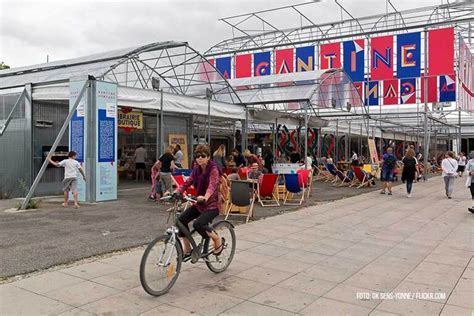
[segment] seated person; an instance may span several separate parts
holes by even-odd
[[[251,180],[260,180],[258,179],[262,176],[262,172],[263,171],[259,170],[259,164],[255,162],[251,164],[251,170],[248,174],[248,179]]]
[[[236,181],[241,180],[239,175],[238,172],[238,168],[236,168],[235,166],[231,168],[231,172],[228,176],[228,179],[232,181]]]

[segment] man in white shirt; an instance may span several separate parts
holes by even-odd
[[[63,160],[58,163],[53,161],[49,158],[50,163],[57,167],[64,167],[65,171],[63,183],[64,200],[63,207],[67,207],[68,203],[69,194],[70,190],[73,194],[74,200],[74,208],[79,208],[78,200],[77,183],[77,171],[79,171],[83,177],[84,181],[86,179],[82,168],[80,164],[76,159],[77,153],[71,150],[68,154],[68,159]]]
[[[442,169],[442,175],[444,179],[445,183],[445,188],[446,196],[450,199],[452,198],[452,194],[454,187],[454,181],[455,177],[457,174],[458,164],[457,162],[454,158],[454,153],[450,151],[449,150],[446,154],[445,159],[444,158],[441,165]]]
[[[147,152],[145,148],[140,144],[138,146],[135,151],[134,157],[135,163],[136,180],[137,182],[140,174],[143,182],[145,178],[145,163],[147,156]]]

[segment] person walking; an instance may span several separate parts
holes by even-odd
[[[462,176],[464,172],[466,167],[467,159],[465,155],[464,156],[464,152],[460,152],[458,156],[458,165],[457,172],[459,176],[459,177],[463,177]]]
[[[451,200],[454,187],[454,180],[457,173],[458,164],[457,162],[454,158],[454,154],[452,151],[448,151],[445,156],[441,164],[442,170],[442,175],[444,179],[445,185],[445,191],[447,198]]]
[[[474,151],[471,151],[469,160],[467,163],[466,169],[468,173],[468,178],[466,184],[466,185],[470,190],[472,202],[472,206],[467,209],[472,213],[474,213]]]
[[[382,160],[381,176],[382,186],[381,194],[386,194],[387,189],[388,195],[392,195],[392,183],[394,179],[394,169],[396,165],[397,159],[393,153],[393,147],[387,147],[386,153],[383,155]]]
[[[164,194],[169,193],[173,191],[173,186],[174,182],[172,176],[172,172],[176,167],[174,162],[174,158],[173,154],[174,148],[173,146],[168,146],[165,151],[165,153],[158,159],[161,163],[160,175],[160,179],[162,186],[162,190]]]
[[[134,155],[135,166],[136,180],[134,181],[138,181],[140,174],[141,176],[142,181],[144,181],[145,175],[145,163],[147,156],[147,151],[141,143],[136,149]]]
[[[416,177],[418,162],[416,158],[415,159],[415,154],[414,150],[410,148],[411,149],[408,149],[405,156],[402,160],[403,167],[402,174],[402,182],[406,182],[407,196],[410,199],[411,195],[413,183]]]
[[[73,192],[74,204],[74,208],[79,208],[78,200],[77,181],[77,171],[79,171],[85,182],[86,178],[84,172],[80,164],[76,159],[77,157],[77,153],[71,150],[68,154],[68,159],[61,160],[59,163],[54,161],[49,158],[49,162],[57,167],[64,167],[65,169],[63,184],[64,200],[62,204],[63,207],[67,207],[68,204],[69,192]]]
[[[226,168],[225,159],[225,145],[223,144],[221,144],[216,151],[214,151],[212,159],[215,163],[219,169],[220,171],[224,171],[225,166]]]
[[[183,153],[179,144],[176,144],[174,150],[174,156],[175,160],[174,162],[177,168],[182,168]]]

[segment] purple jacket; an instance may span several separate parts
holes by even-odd
[[[218,209],[218,193],[217,189],[219,181],[219,171],[215,161],[209,160],[208,164],[204,173],[199,165],[194,168],[191,174],[187,179],[183,185],[179,187],[178,192],[182,194],[191,184],[197,189],[197,195],[208,196],[208,200],[204,203],[196,203],[196,208],[201,212],[213,210]]]

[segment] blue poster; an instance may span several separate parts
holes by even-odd
[[[97,110],[96,130],[96,180],[96,201],[104,201],[117,199],[117,112],[117,88],[116,84],[96,81],[96,104]]]
[[[271,53],[269,52],[263,52],[261,53],[255,53],[254,56],[254,76],[263,76],[270,75],[271,73]]]
[[[356,40],[350,41],[343,42],[343,68],[344,70],[354,82],[364,81],[364,40]]]
[[[222,58],[216,58],[215,62],[216,64],[216,68],[221,75],[226,79],[231,79],[231,57],[224,57]]]
[[[102,109],[98,109],[98,161],[99,162],[114,162],[115,160],[115,117],[107,117],[106,110]]]
[[[442,102],[452,102],[456,101],[456,84],[454,76],[444,75],[440,76],[439,77],[439,101]]]
[[[307,47],[300,47],[296,48],[296,71],[298,72],[313,71],[315,66],[315,59],[314,55],[315,47],[313,46],[309,46]]]
[[[421,38],[420,31],[416,33],[412,33],[404,34],[397,35],[397,78],[411,78],[420,77],[421,61]]]
[[[86,89],[81,100],[78,105],[69,125],[69,150],[77,153],[77,159],[80,163],[84,171],[87,167],[84,162],[85,162],[87,155],[87,136],[87,122],[86,118],[87,100],[87,89]],[[69,108],[71,109],[76,101],[85,82],[86,81],[79,81],[75,82],[70,82],[69,85],[70,94],[69,101]],[[86,184],[82,177],[78,175],[77,182],[78,200],[82,202],[86,201]],[[72,192],[70,197],[72,200]]]
[[[77,152],[77,156],[76,160],[80,162],[84,162],[84,117],[78,116],[77,111],[73,115],[70,124],[70,141],[69,150]]]
[[[379,105],[379,81],[369,81],[367,85],[367,82],[364,83],[365,89],[365,96],[366,96],[365,100],[365,104],[366,106]]]

